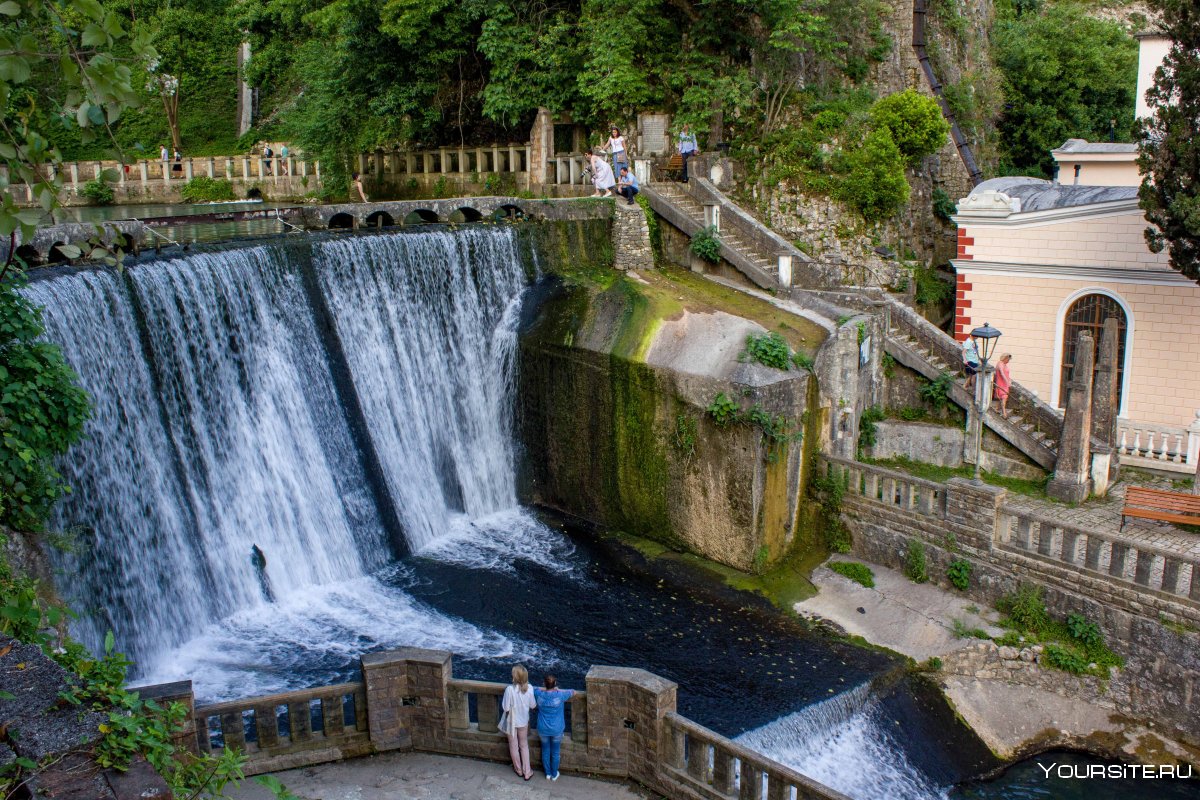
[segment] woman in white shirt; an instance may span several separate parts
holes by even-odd
[[[612,154],[614,175],[619,175],[622,166],[628,166],[628,159],[625,138],[621,135],[620,130],[616,127],[611,128],[611,135],[604,149]]]
[[[507,730],[502,731],[508,736],[510,756],[515,771],[526,781],[532,778],[528,742],[528,738],[530,710],[537,706],[534,693],[528,682],[528,672],[523,665],[515,665],[512,670],[512,683],[505,689],[502,700],[502,709],[508,716]]]
[[[616,185],[614,174],[606,161],[597,154],[587,150],[585,154],[589,160],[592,173],[592,181],[596,189],[593,197],[612,197],[612,190]]]

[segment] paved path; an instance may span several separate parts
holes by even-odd
[[[291,792],[303,800],[646,800],[652,796],[627,784],[588,779],[563,773],[557,782],[548,782],[539,770],[528,783],[518,778],[507,764],[418,753],[387,753],[381,755],[275,773]],[[254,779],[246,779],[239,788],[227,793],[236,800],[271,800],[271,793]]]

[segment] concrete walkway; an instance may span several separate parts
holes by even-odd
[[[628,784],[589,779],[563,773],[558,781],[549,782],[539,770],[528,783],[517,777],[508,764],[419,753],[387,753],[381,755],[274,773],[300,800],[646,800],[652,796]],[[227,794],[236,800],[271,800],[272,794],[252,777]]]

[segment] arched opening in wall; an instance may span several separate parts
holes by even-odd
[[[462,207],[451,213],[449,217],[449,221],[455,223],[464,223],[477,222],[482,220],[483,216],[477,209],[470,207]]]
[[[395,225],[395,220],[390,214],[384,211],[376,211],[367,216],[365,221],[365,225],[370,228],[376,228],[391,227]]]
[[[263,196],[261,190],[256,187],[253,187],[248,190],[246,194],[246,198],[250,200],[261,200]]]
[[[350,213],[340,212],[333,215],[330,219],[328,225],[328,229],[352,229],[354,226],[354,218]]]
[[[505,204],[496,209],[492,214],[493,220],[514,219],[523,219],[525,215],[524,211],[518,206],[510,204]]]
[[[41,262],[41,256],[37,249],[30,244],[23,244],[16,249],[15,256],[27,265],[34,265]]]
[[[414,225],[436,223],[441,222],[438,216],[435,212],[428,209],[416,209],[404,217],[403,225]]]
[[[1128,320],[1125,310],[1117,300],[1106,294],[1092,293],[1081,296],[1070,305],[1063,319],[1061,350],[1061,370],[1059,378],[1059,406],[1065,406],[1067,395],[1066,389],[1077,354],[1077,337],[1081,331],[1089,331],[1093,337],[1094,347],[1098,349],[1105,320],[1114,316],[1118,321],[1117,383],[1118,390],[1117,407],[1122,409],[1124,394],[1125,363],[1128,340]]]
[[[53,244],[48,252],[46,260],[46,264],[58,264],[65,263],[70,259],[59,249],[67,244],[60,241]]]

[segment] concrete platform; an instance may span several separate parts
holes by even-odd
[[[537,764],[533,779],[527,782],[516,776],[509,764],[418,753],[389,753],[381,755],[274,773],[300,800],[645,800],[653,796],[629,784],[590,779],[563,773],[558,781],[548,782]],[[271,800],[271,793],[251,777],[227,795],[238,800]]]

